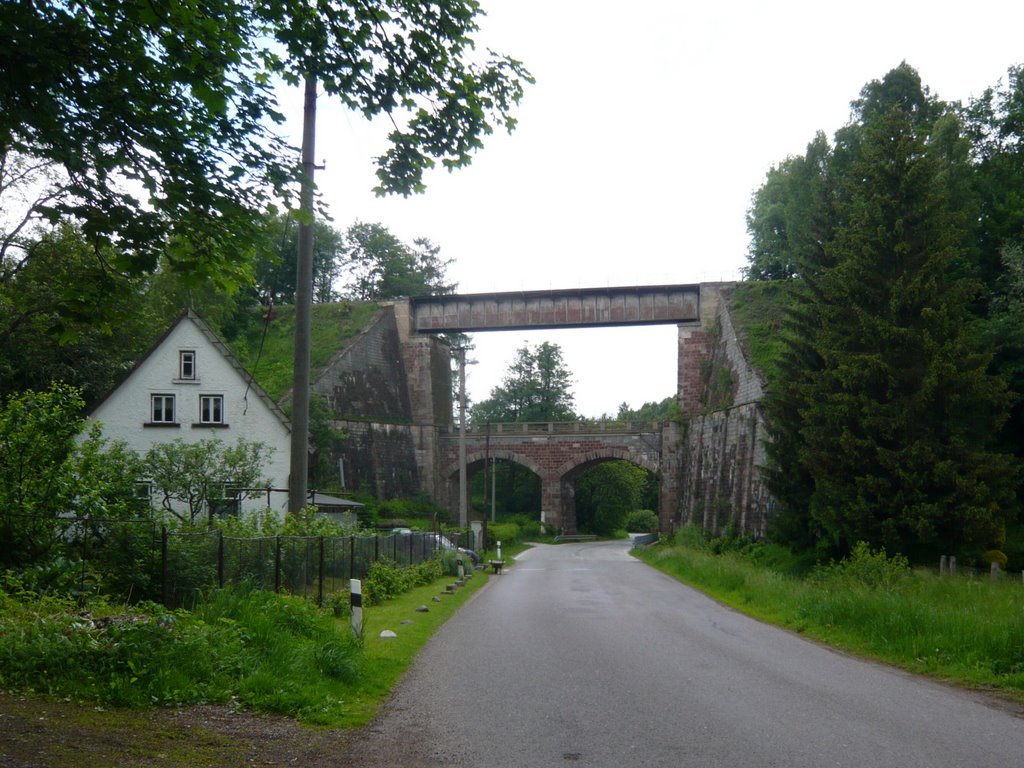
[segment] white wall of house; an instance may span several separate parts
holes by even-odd
[[[290,433],[279,412],[255,390],[247,387],[247,379],[191,316],[184,316],[158,345],[144,358],[124,381],[93,410],[90,417],[101,422],[104,436],[111,440],[120,440],[142,456],[155,444],[171,442],[179,438],[187,444],[217,438],[232,446],[239,438],[266,443],[273,451],[264,469],[264,478],[273,488],[288,488]],[[267,503],[266,494],[243,502],[243,510],[264,509]],[[271,502],[273,508],[283,514],[287,503],[286,494],[274,493]]]

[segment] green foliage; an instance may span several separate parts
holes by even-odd
[[[987,550],[981,554],[981,561],[990,567],[993,562],[997,564],[1001,570],[1005,570],[1008,562],[1008,558],[1006,554],[998,550]]]
[[[262,247],[258,249],[255,270],[255,286],[261,305],[290,304],[294,303],[299,221],[290,212],[283,215],[267,217],[264,222]],[[343,234],[327,222],[318,219],[314,222],[312,262],[313,284],[312,300],[317,303],[326,303],[338,300],[333,285],[339,274]]]
[[[487,539],[485,543],[488,550],[494,548],[499,540],[504,545],[510,545],[521,540],[522,535],[522,531],[519,525],[515,522],[506,521],[505,523],[492,523],[487,526]]]
[[[153,269],[158,254],[168,249],[175,267],[199,283],[209,279],[222,284],[246,281],[251,249],[260,236],[260,217],[274,199],[287,199],[298,173],[293,154],[276,131],[284,120],[276,96],[276,79],[296,86],[309,73],[316,73],[319,91],[369,118],[386,112],[394,122],[387,149],[378,157],[378,193],[422,191],[424,172],[439,162],[448,169],[465,165],[494,127],[514,128],[513,110],[531,77],[519,61],[493,54],[483,61],[473,53],[479,6],[466,0],[450,0],[439,7],[397,2],[320,4],[313,10],[302,2],[171,4],[158,8],[125,0],[73,0],[67,3],[17,3],[7,8],[0,34],[0,68],[9,75],[0,85],[0,155],[14,150],[61,169],[68,191],[39,206],[51,221],[65,217],[80,221],[93,243],[124,247],[114,268],[143,272]]]
[[[358,301],[378,301],[403,297],[454,293],[456,285],[446,281],[446,270],[452,261],[439,258],[440,249],[425,238],[416,238],[411,246],[404,244],[381,224],[356,222],[345,232],[343,249],[344,257],[343,273],[347,273],[344,277],[343,295]]]
[[[911,575],[908,559],[899,553],[889,557],[884,550],[872,550],[866,542],[861,541],[855,544],[850,554],[839,562],[817,568],[810,577],[813,581],[829,588],[846,589],[864,589],[892,591]]]
[[[66,224],[51,230],[5,230],[0,222],[0,351],[0,396],[32,389],[40,392],[57,380],[80,388],[85,402],[93,402],[113,385],[116,379],[145,349],[145,341],[156,334],[157,322],[140,302],[143,287],[141,281],[121,276],[109,268],[112,252],[96,252],[82,231]],[[0,209],[6,213],[18,209],[20,200],[35,190],[8,186],[7,171],[14,173],[28,169],[16,167],[18,158],[0,156]]]
[[[199,515],[207,514],[211,520],[215,515],[215,506],[224,500],[230,488],[247,489],[266,487],[269,483],[262,477],[263,467],[273,449],[262,443],[239,438],[231,447],[218,439],[187,443],[179,438],[171,442],[153,445],[145,456],[145,470],[155,493],[162,497],[162,508],[185,523],[195,523]]]
[[[787,233],[787,252],[800,278],[781,328],[784,345],[775,385],[766,404],[771,433],[769,485],[780,506],[771,533],[780,540],[828,555],[846,555],[857,541],[924,559],[941,552],[978,552],[1013,514],[1014,462],[990,449],[1010,402],[1004,383],[987,372],[991,358],[970,315],[978,285],[968,277],[973,208],[967,145],[953,111],[930,95],[913,69],[904,64],[864,87],[850,124],[837,132],[833,149],[819,141],[814,148],[815,180],[800,213],[807,226]],[[793,176],[791,192],[811,183]]]
[[[0,593],[0,685],[78,697],[118,706],[141,707],[236,700],[244,706],[291,715],[314,722],[337,715],[343,707],[340,684],[355,682],[360,670],[360,649],[346,632],[307,601],[243,588],[214,592],[201,602],[195,612],[170,611],[151,603],[126,608],[95,599],[82,611],[72,599],[35,595],[8,573]]]
[[[615,418],[620,421],[643,422],[677,421],[680,417],[678,402],[676,395],[671,395],[659,402],[646,402],[637,409],[631,409],[626,401],[620,404]]]
[[[378,605],[418,586],[424,586],[432,583],[444,575],[444,566],[440,557],[433,557],[421,563],[411,566],[402,567],[386,559],[378,560],[371,565],[367,576],[362,583],[364,604],[368,606]]]
[[[657,513],[651,510],[645,509],[639,509],[628,513],[625,519],[624,526],[626,531],[631,532],[653,533],[658,532],[660,523]]]
[[[585,470],[576,480],[576,517],[578,530],[600,535],[607,535],[624,528],[627,514],[641,506],[644,492],[648,478],[648,471],[627,461],[616,461],[599,463]]]
[[[272,399],[279,402],[291,387],[294,361],[294,308],[290,306],[274,307],[272,316],[263,319],[262,315],[246,325],[244,331],[229,339],[232,350],[246,368],[258,381]],[[314,376],[326,366],[332,357],[354,336],[365,329],[380,308],[376,305],[343,302],[335,304],[317,304],[312,307],[311,328],[311,371]]]
[[[704,550],[672,547],[654,547],[635,552],[636,556],[744,612],[852,652],[946,679],[1019,692],[1024,691],[1024,621],[1020,614],[1020,583],[991,584],[988,579],[938,577],[922,570],[909,572],[905,561],[865,548],[854,562],[812,572],[809,579],[786,575],[785,569],[761,563],[765,546],[759,545],[745,555],[734,552],[716,556]]]
[[[543,342],[534,349],[524,346],[517,351],[517,357],[510,365],[501,385],[493,389],[489,398],[473,405],[471,419],[474,424],[481,425],[489,423],[574,421],[576,417],[571,389],[572,375],[565,365],[559,345]]]
[[[56,542],[58,514],[68,511],[69,495],[73,490],[74,478],[69,474],[68,463],[75,449],[75,439],[84,425],[81,416],[82,401],[78,389],[63,385],[54,385],[44,392],[28,391],[8,399],[0,408],[0,506],[0,541],[5,542],[0,552],[0,566],[27,565],[45,558]]]

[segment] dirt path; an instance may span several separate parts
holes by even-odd
[[[339,756],[345,751],[353,732],[305,727],[290,718],[234,712],[224,706],[195,706],[179,709],[158,709],[145,712],[106,709],[93,704],[0,692],[0,768],[103,768],[116,765],[133,768],[143,766],[231,768],[238,766],[302,766],[306,768],[326,768],[340,765]]]

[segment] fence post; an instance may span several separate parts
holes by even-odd
[[[280,580],[281,576],[280,572],[281,550],[281,538],[279,535],[275,537],[275,565],[274,584],[275,582],[274,591],[276,592],[280,592]]]
[[[218,530],[218,559],[217,563],[218,571],[218,584],[219,588],[223,588],[224,584],[224,547],[223,530]]]
[[[363,633],[361,581],[356,579],[350,579],[350,586],[351,629],[355,637],[361,638]]]
[[[940,576],[946,575],[948,568],[948,559],[947,555],[940,556],[939,571]]]
[[[168,534],[166,524],[161,527],[161,600],[165,607],[168,603]]]
[[[321,534],[319,537],[319,578],[318,601],[318,605],[323,606],[324,590],[324,569],[325,565],[324,546],[324,538]]]
[[[949,561],[949,574],[952,576],[956,576],[957,566],[956,556],[950,556]]]

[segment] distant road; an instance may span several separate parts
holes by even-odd
[[[630,557],[625,542],[538,546],[518,558],[513,567],[473,598],[428,645],[382,716],[353,743],[352,753],[338,759],[343,766],[478,766],[482,768],[523,768],[569,765],[621,768],[633,766],[864,768],[1007,768],[1024,765],[1024,720],[1014,708],[993,705],[985,699],[842,655],[737,614]]]

